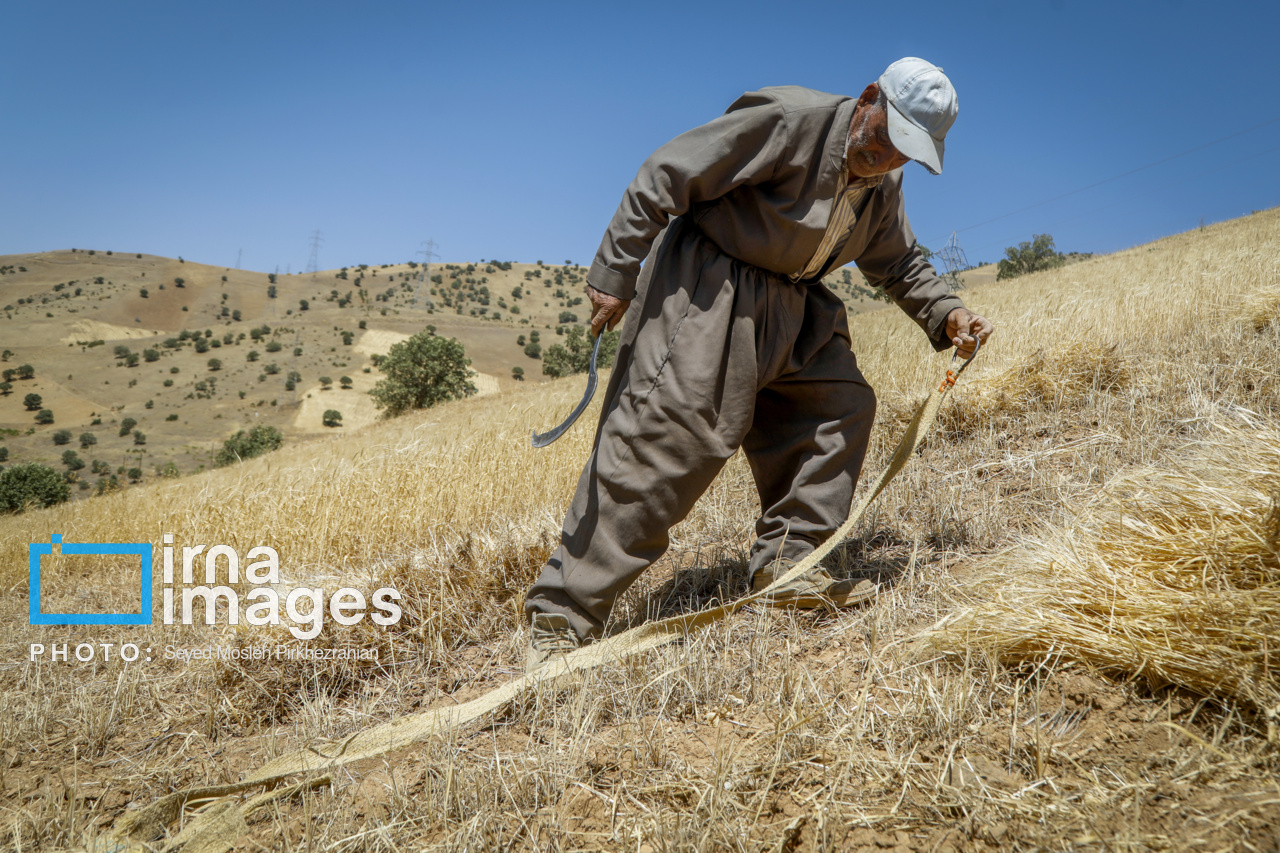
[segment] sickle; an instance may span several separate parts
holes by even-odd
[[[565,421],[550,431],[540,434],[535,431],[532,435],[532,446],[536,448],[544,447],[554,442],[569,429],[589,404],[597,387],[597,359],[603,335],[603,331],[596,336],[589,367],[587,387],[583,398]]]

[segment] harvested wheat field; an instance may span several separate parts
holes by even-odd
[[[206,473],[0,520],[7,616],[0,721],[0,833],[9,849],[810,851],[825,850],[1276,850],[1280,845],[1280,375],[1280,209],[965,293],[965,302],[997,323],[996,334],[944,403],[934,433],[827,563],[834,571],[879,582],[876,600],[853,611],[789,614],[749,607],[673,643],[538,684],[517,681],[523,673],[522,594],[548,555],[591,439],[594,407],[561,442],[535,452],[528,433],[551,426],[581,395],[581,376],[447,405]],[[400,591],[398,623],[343,626],[327,611],[314,638],[217,614],[213,625],[27,627],[27,547],[60,533],[69,542],[163,543],[277,549],[280,589],[316,588],[325,603],[341,588]],[[758,507],[746,462],[737,456],[673,536],[673,547],[615,613],[617,631],[651,618],[691,613],[747,593],[746,556]],[[948,367],[900,312],[857,315],[853,346],[881,401],[863,488],[884,466],[917,405]],[[53,558],[41,581],[44,608],[137,608],[137,583],[96,584]],[[95,644],[91,662],[32,660],[31,644]],[[126,664],[100,645],[136,643],[149,658]],[[507,685],[494,707],[463,723],[471,702]],[[236,649],[245,654],[205,660],[179,650]],[[333,660],[295,659],[314,648],[338,649]]]

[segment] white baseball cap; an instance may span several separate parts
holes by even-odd
[[[888,100],[887,119],[890,138],[895,148],[904,155],[920,163],[934,174],[942,174],[945,135],[954,123],[958,113],[958,98],[954,88],[942,69],[922,59],[907,57],[892,63],[880,77],[877,84]]]

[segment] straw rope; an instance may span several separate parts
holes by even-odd
[[[308,746],[279,756],[246,775],[240,782],[222,786],[194,788],[172,793],[145,807],[124,814],[99,849],[112,852],[142,850],[144,843],[159,838],[190,803],[209,802],[164,849],[186,853],[219,853],[230,849],[247,828],[244,816],[260,807],[265,797],[278,798],[277,790],[259,795],[241,804],[230,798],[256,788],[272,788],[285,779],[300,774],[318,774],[415,744],[484,717],[540,684],[555,682],[577,672],[617,662],[686,637],[701,628],[722,620],[811,570],[850,534],[866,510],[918,450],[934,424],[941,402],[971,361],[973,357],[947,372],[945,379],[918,408],[886,468],[833,536],[766,588],[720,606],[647,623],[589,645],[463,704],[407,715],[363,730],[340,742],[321,749]],[[316,780],[287,790],[315,785]]]

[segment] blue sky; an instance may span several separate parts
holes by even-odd
[[[945,173],[936,178],[912,163],[905,182],[908,210],[920,241],[937,249],[954,230],[971,261],[999,259],[1004,247],[1048,231],[1062,250],[1108,252],[1280,203],[1280,120],[1280,66],[1275,62],[1280,3],[1165,2],[783,3],[371,3],[8,2],[0,14],[6,44],[0,55],[0,255],[74,247],[146,252],[223,265],[267,271],[304,268],[313,230],[323,232],[320,267],[408,261],[432,238],[443,260],[590,261],[624,188],[645,156],[669,138],[716,116],[743,90],[788,83],[855,95],[897,57],[916,54],[944,67],[960,93],[960,116],[948,139]]]

